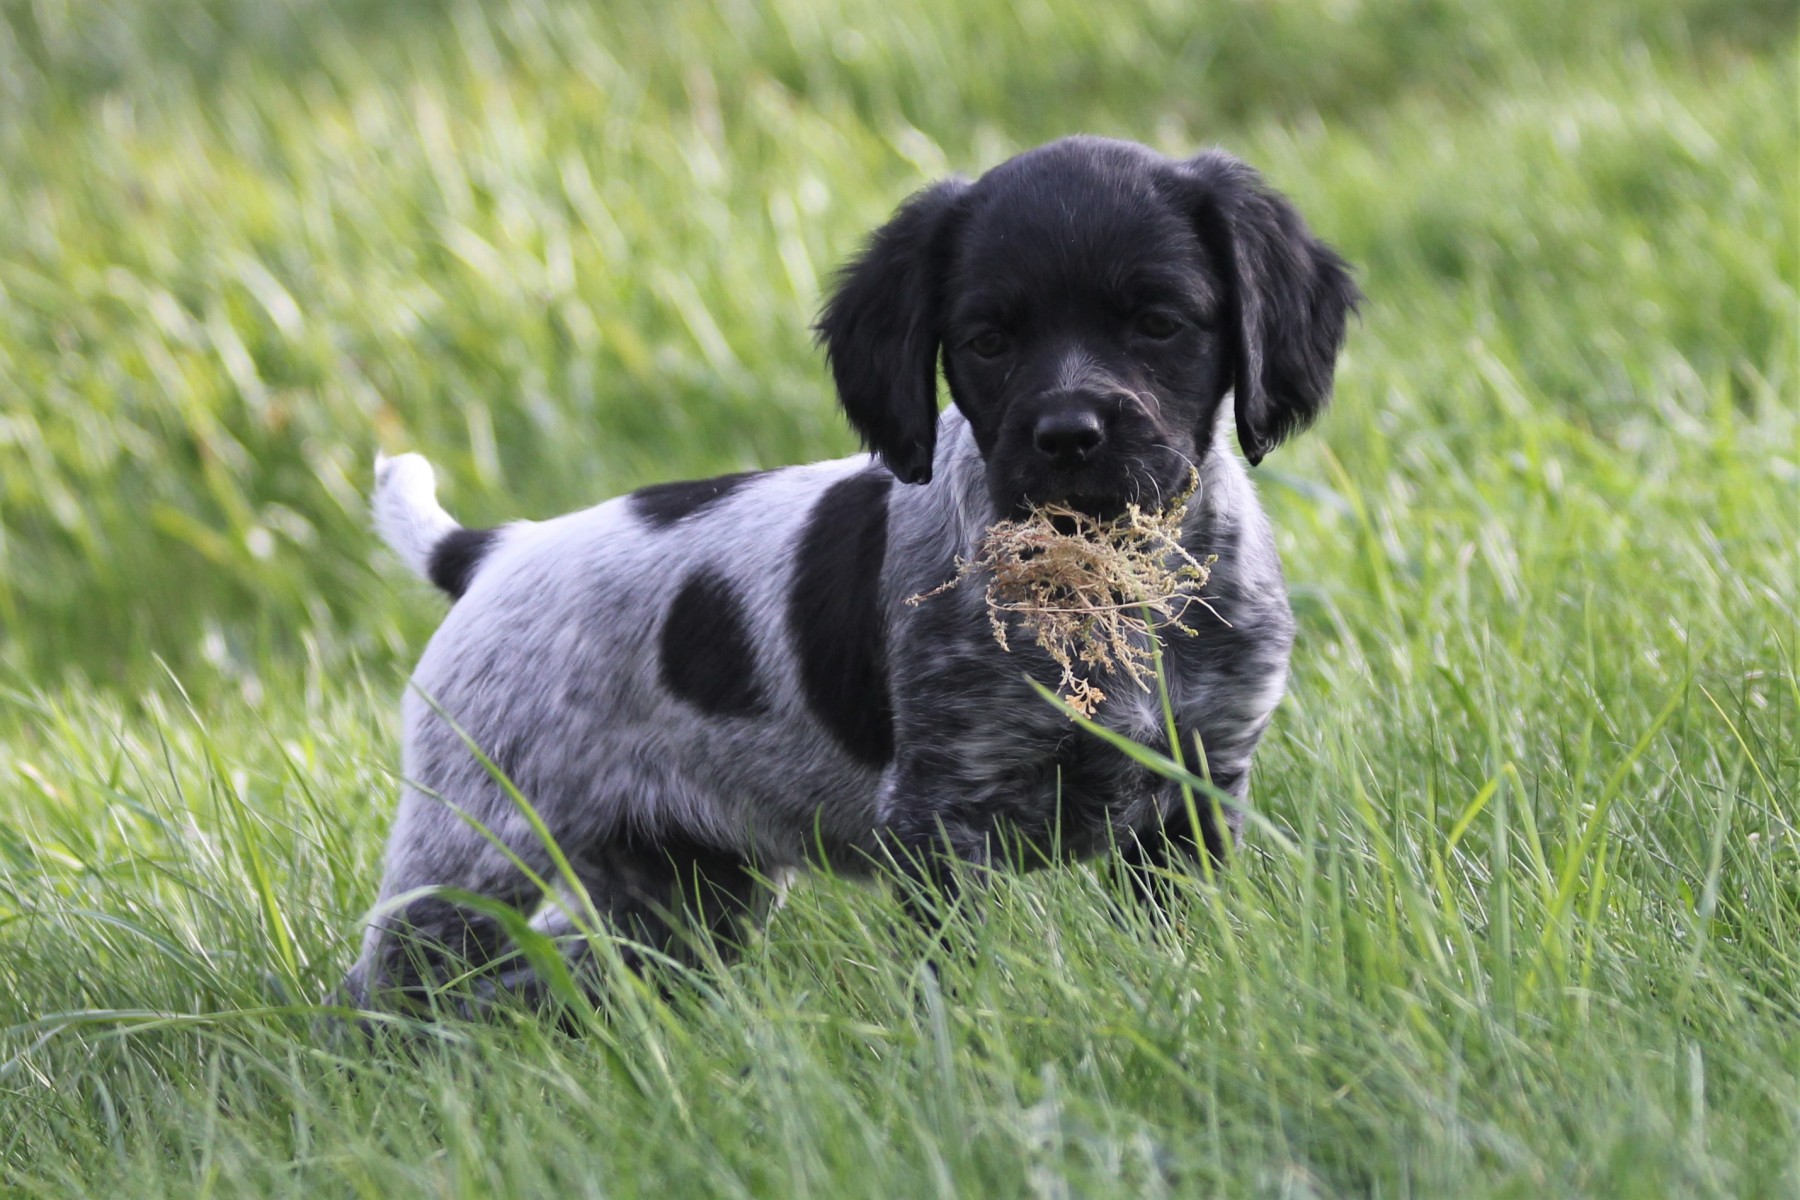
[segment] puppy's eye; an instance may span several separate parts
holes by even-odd
[[[1182,327],[1181,321],[1166,313],[1153,311],[1140,314],[1134,323],[1135,331],[1142,335],[1157,340],[1165,340],[1174,336]]]
[[[997,330],[987,328],[966,343],[969,350],[983,358],[995,358],[1006,352],[1010,344],[1006,336]]]

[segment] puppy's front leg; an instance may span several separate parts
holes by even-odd
[[[1167,872],[1200,866],[1203,861],[1217,869],[1225,866],[1243,820],[1240,811],[1207,795],[1195,794],[1191,813],[1179,789],[1170,786],[1158,806],[1159,817],[1148,827],[1139,829],[1118,848],[1133,891],[1140,902],[1158,914],[1164,912],[1169,890]],[[1230,776],[1213,776],[1214,785],[1240,801],[1246,792],[1246,771],[1241,770]]]
[[[981,881],[991,860],[991,830],[973,816],[966,805],[958,802],[954,786],[923,776],[915,766],[901,763],[894,772],[882,800],[883,825],[879,832],[881,851],[902,883],[908,914],[928,929],[941,930],[963,896],[963,880]]]

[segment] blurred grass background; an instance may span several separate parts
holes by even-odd
[[[421,448],[451,472],[454,502],[474,519],[559,511],[656,479],[840,453],[849,447],[805,331],[830,268],[912,188],[1075,129],[1140,138],[1174,154],[1219,142],[1262,166],[1360,266],[1375,302],[1351,353],[1336,436],[1353,438],[1383,411],[1427,442],[1445,427],[1491,441],[1500,414],[1480,361],[1490,357],[1547,410],[1610,441],[1674,380],[1744,398],[1791,383],[1794,172],[1791,6],[1686,0],[1582,4],[947,4],[917,12],[875,2],[557,6],[39,2],[6,4],[0,30],[0,369],[7,391],[0,445],[0,660],[36,680],[74,669],[93,681],[141,685],[159,657],[202,688],[210,667],[241,676],[310,647],[328,659],[402,655],[425,627],[417,599],[371,577],[363,505],[370,446]],[[1300,449],[1280,469],[1320,479]]]
[[[1800,168],[1795,6],[1768,0],[1310,0],[1294,4],[1095,0],[419,3],[0,0],[0,1172],[22,1194],[802,1194],[1777,1195],[1800,1185],[1800,845],[1797,838]],[[1257,842],[1221,888],[1198,885],[1178,937],[1112,918],[1105,873],[1067,872],[1005,883],[977,965],[922,1001],[880,894],[824,883],[803,890],[748,961],[670,1013],[650,1001],[576,1043],[525,1025],[466,1030],[455,1054],[393,1061],[320,1046],[303,1017],[347,964],[393,798],[393,697],[442,604],[376,550],[363,504],[373,447],[423,450],[445,472],[447,504],[471,523],[555,513],[652,481],[816,458],[852,449],[806,331],[831,268],[914,187],[1074,130],[1137,138],[1175,155],[1218,143],[1260,167],[1357,267],[1370,300],[1344,360],[1333,414],[1259,470],[1303,623],[1292,692],[1258,761],[1254,796],[1295,847]]]

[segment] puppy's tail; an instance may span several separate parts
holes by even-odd
[[[466,528],[449,515],[437,501],[434,470],[420,454],[410,453],[390,458],[378,452],[375,463],[375,482],[372,504],[374,523],[379,535],[410,569],[456,599],[465,592],[498,535],[499,530]]]

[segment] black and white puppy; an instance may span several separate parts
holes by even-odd
[[[1166,674],[1184,747],[1200,741],[1215,785],[1242,799],[1253,750],[1283,692],[1294,629],[1271,532],[1220,414],[1232,411],[1241,454],[1253,464],[1325,406],[1356,290],[1342,261],[1252,169],[1220,151],[1177,162],[1133,144],[1078,136],[1014,157],[974,181],[950,179],[912,196],[843,272],[818,324],[844,410],[872,455],[645,489],[553,520],[466,530],[438,507],[430,467],[414,454],[379,464],[373,509],[384,539],[456,601],[423,655],[405,702],[404,788],[376,913],[349,983],[355,998],[425,985],[448,957],[482,963],[506,948],[497,922],[429,888],[475,893],[529,911],[552,933],[567,926],[530,880],[555,876],[543,840],[464,739],[466,735],[532,801],[602,915],[632,939],[679,953],[692,927],[731,936],[767,905],[765,881],[810,863],[858,874],[882,864],[983,863],[1003,839],[1047,857],[1092,855],[1116,845],[1141,866],[1225,848],[1239,818],[1194,829],[1169,786],[1074,725],[1026,685],[1059,673],[1025,633],[998,647],[977,585],[906,604],[951,577],[995,519],[1052,500],[1101,515],[1175,495],[1199,469],[1183,540],[1195,557],[1216,556],[1206,598],[1185,620],[1198,636],[1165,638]],[[1159,698],[1121,678],[1102,678],[1104,725],[1167,749]],[[954,406],[938,413],[940,362]]]

